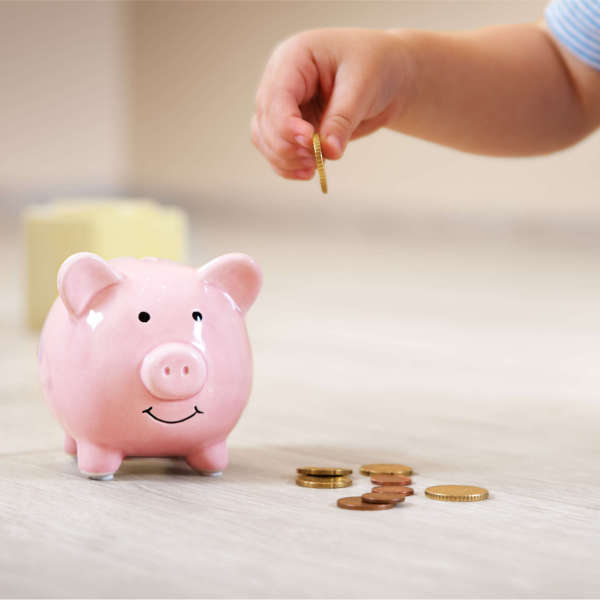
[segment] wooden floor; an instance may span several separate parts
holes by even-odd
[[[112,482],[94,482],[79,476],[75,462],[61,451],[61,432],[41,399],[35,365],[36,338],[20,326],[20,251],[14,233],[2,232],[0,340],[0,595],[16,597],[347,597],[487,597],[600,597],[600,251],[496,241],[372,237],[355,233],[319,237],[266,227],[256,232],[204,224],[194,230],[194,254],[198,263],[234,248],[254,255],[264,268],[265,286],[248,322],[255,355],[255,384],[250,404],[230,438],[231,466],[220,479],[197,476],[181,462],[160,459],[127,461]],[[394,510],[370,514],[336,509],[336,498],[368,492],[368,480],[357,473],[358,465],[369,462],[402,462],[413,466],[416,495]],[[294,468],[304,464],[349,466],[355,469],[354,487],[343,490],[309,490],[294,485]],[[491,500],[469,504],[435,502],[424,497],[425,486],[442,483],[476,484],[489,488]]]

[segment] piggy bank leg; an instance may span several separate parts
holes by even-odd
[[[66,453],[75,457],[77,454],[77,445],[75,441],[72,437],[65,433],[64,440],[64,450]]]
[[[226,442],[224,441],[211,446],[201,448],[196,450],[184,458],[189,466],[203,475],[216,476],[221,474],[223,470],[227,467],[228,461]]]
[[[123,458],[123,454],[119,451],[106,448],[83,441],[77,442],[77,455],[78,465],[80,472],[92,479],[109,480],[113,478],[113,474],[118,470]]]

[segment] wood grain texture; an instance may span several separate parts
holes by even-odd
[[[230,438],[231,465],[221,479],[199,477],[181,461],[161,459],[127,460],[113,482],[93,482],[79,476],[74,460],[63,454],[61,433],[41,399],[35,364],[36,336],[24,332],[19,321],[19,254],[13,233],[2,234],[0,337],[0,595],[4,597],[379,597],[597,597],[600,593],[600,368],[600,252],[592,249],[570,249],[466,240],[385,239],[356,233],[324,238],[274,229],[234,229],[202,221],[193,235],[198,264],[224,251],[243,250],[254,256],[265,270],[265,287],[248,319],[255,355],[255,384],[250,404]],[[368,479],[357,474],[360,463],[399,462],[413,466],[415,495],[394,510],[368,514],[335,508],[337,498],[369,491]],[[313,490],[294,486],[295,467],[308,464],[353,466],[354,487],[340,490]],[[491,500],[469,504],[435,502],[423,497],[426,486],[444,483],[475,484],[490,489]]]

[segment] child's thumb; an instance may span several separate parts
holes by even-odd
[[[341,157],[352,134],[363,119],[366,93],[356,81],[350,82],[347,77],[345,82],[336,82],[332,95],[322,118],[319,132],[325,156],[331,159],[336,159]]]

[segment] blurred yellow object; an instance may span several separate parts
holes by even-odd
[[[56,201],[45,205],[29,206],[24,213],[24,223],[27,260],[27,318],[29,326],[35,329],[40,328],[52,303],[57,296],[56,279],[58,268],[65,258],[76,252],[87,251],[96,253],[107,259],[123,256],[141,257],[151,256],[185,262],[187,258],[187,216],[180,208],[162,205],[150,200],[97,198],[89,199],[80,198]]]

